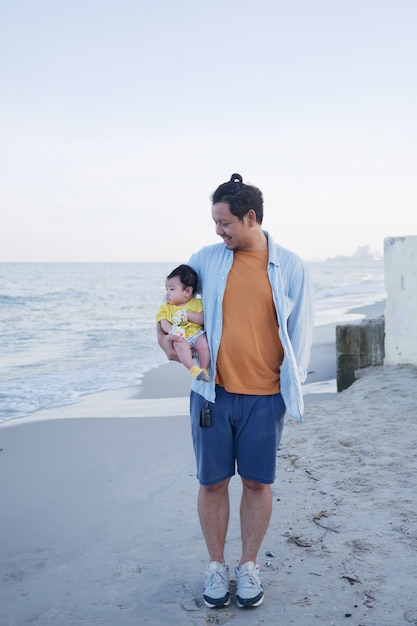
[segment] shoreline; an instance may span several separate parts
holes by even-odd
[[[168,361],[144,373],[141,384],[84,395],[77,403],[39,410],[24,417],[11,419],[0,423],[0,427],[17,423],[38,421],[48,419],[91,417],[144,417],[158,414],[169,415],[188,414],[188,402],[190,387],[190,375],[184,366],[178,363]],[[303,386],[305,405],[331,400],[337,392],[336,387],[336,322],[314,327],[313,343],[307,378]],[[362,319],[379,317],[384,313],[385,299],[373,304],[355,308],[345,313],[359,315],[358,324]]]

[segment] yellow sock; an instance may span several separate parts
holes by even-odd
[[[201,368],[196,365],[193,365],[189,370],[192,376],[196,379],[202,370],[201,369]]]
[[[189,369],[189,370],[191,374],[195,379],[204,381],[205,382],[209,382],[210,378],[209,379],[208,371],[199,367],[195,365]]]
[[[201,380],[205,382],[209,382],[210,380],[210,378],[207,369],[201,369],[201,371],[197,378],[197,380]]]

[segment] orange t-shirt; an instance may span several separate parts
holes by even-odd
[[[278,332],[278,323],[270,284],[267,271],[268,261],[268,250],[254,251],[236,250],[234,254],[233,265],[228,275],[223,304],[223,326],[220,346],[217,358],[217,371],[216,382],[229,392],[252,395],[271,395],[279,392],[279,372],[284,356],[283,349]]]

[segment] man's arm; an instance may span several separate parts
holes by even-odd
[[[299,370],[301,383],[305,381],[307,374],[308,365],[310,358],[314,324],[314,307],[312,285],[311,277],[305,264],[294,274],[291,289],[291,296],[294,302],[294,306],[287,321],[288,330]]]
[[[157,326],[157,339],[159,344],[161,348],[165,353],[169,361],[170,360],[179,362],[178,356],[173,346],[173,342],[178,339],[172,335],[165,333],[161,327],[160,323],[158,321]]]

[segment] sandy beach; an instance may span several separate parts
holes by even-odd
[[[415,502],[417,418],[417,368],[410,366],[375,367],[360,371],[360,378],[345,392],[306,396],[305,423],[287,420],[279,453],[272,520],[258,558],[266,595],[264,605],[252,611],[239,610],[234,602],[226,609],[213,611],[203,606],[201,592],[207,556],[197,517],[196,502],[198,488],[187,413],[189,377],[182,365],[171,363],[149,372],[140,387],[91,395],[78,404],[42,412],[0,426],[0,533],[2,542],[0,564],[0,626],[69,626],[89,623],[104,626],[162,625],[247,624],[390,626],[417,624],[417,507]],[[309,382],[334,377],[334,347],[329,329],[322,328],[316,339]],[[237,476],[231,483],[232,510],[226,552],[232,570],[240,553],[238,508],[240,482]]]

